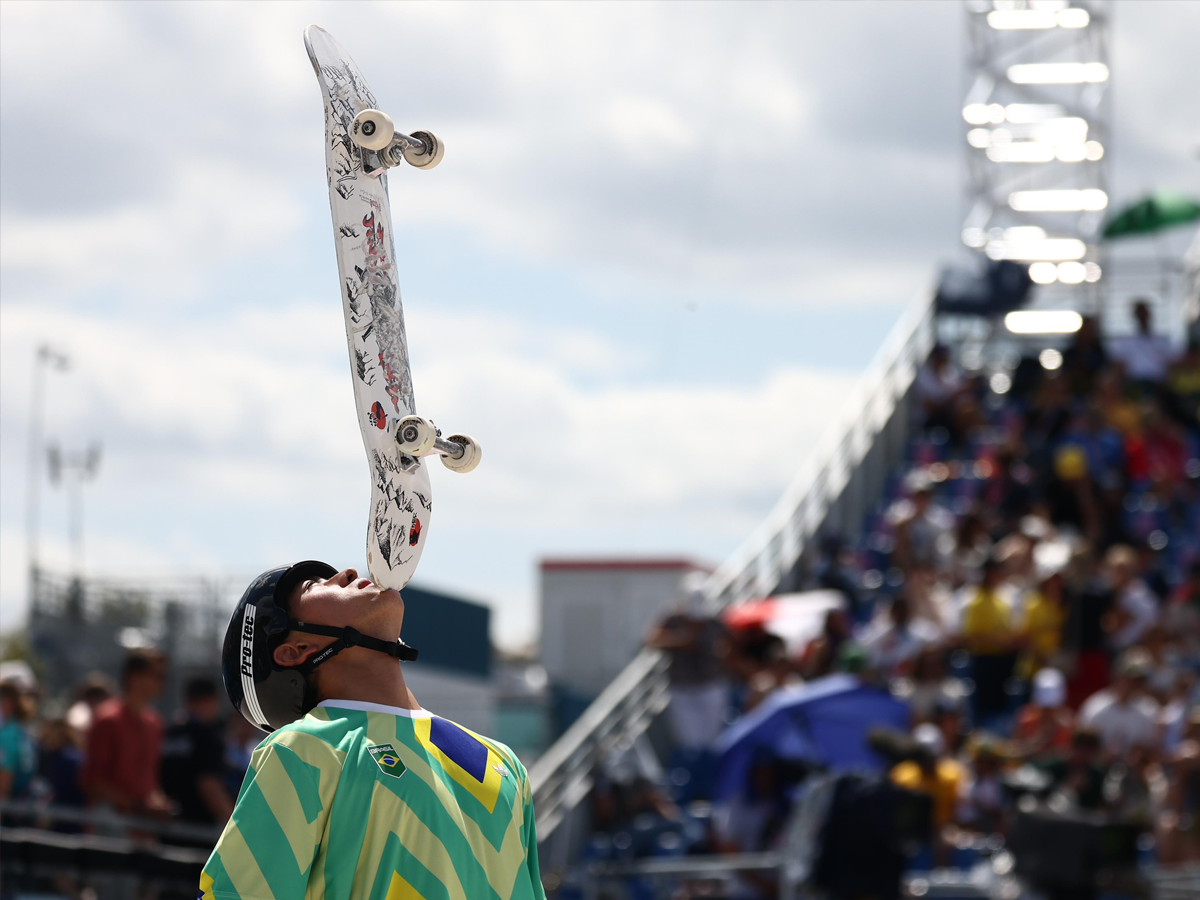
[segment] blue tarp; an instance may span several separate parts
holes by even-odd
[[[839,771],[854,769],[880,770],[885,762],[868,748],[865,736],[874,727],[908,728],[910,715],[908,707],[882,688],[863,684],[851,675],[834,675],[805,684],[776,690],[751,712],[727,729],[718,739],[715,748],[719,758],[713,799],[727,799],[744,790],[752,760],[757,752],[765,750],[783,759],[797,760]]]

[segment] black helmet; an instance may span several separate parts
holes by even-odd
[[[363,635],[354,628],[304,623],[291,618],[284,604],[295,587],[306,580],[330,578],[339,571],[327,563],[310,560],[264,572],[249,585],[234,610],[227,627],[222,654],[223,681],[232,704],[256,728],[269,732],[299,719],[316,705],[316,697],[305,676],[348,646],[360,646],[387,654],[399,660],[415,660],[418,652],[400,640],[389,642]],[[273,660],[273,652],[290,630],[339,638],[318,654],[296,667],[281,667]]]

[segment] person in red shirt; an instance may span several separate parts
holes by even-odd
[[[170,802],[160,788],[159,777],[163,724],[159,714],[149,705],[161,694],[165,679],[166,659],[159,651],[137,648],[127,655],[122,672],[122,696],[104,702],[97,709],[87,736],[84,766],[80,777],[81,785],[93,805],[107,806],[121,813],[137,815],[162,815],[170,811]]]

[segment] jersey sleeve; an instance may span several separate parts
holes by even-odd
[[[524,820],[524,835],[526,850],[526,865],[532,888],[534,900],[546,900],[540,873],[535,818],[532,797],[532,791],[527,771],[522,767],[520,771],[523,788]]]
[[[302,900],[307,888],[310,872],[325,829],[341,771],[341,755],[318,737],[298,731],[277,732],[255,750],[231,817],[201,874],[199,900]]]

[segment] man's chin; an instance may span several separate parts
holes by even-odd
[[[380,591],[376,598],[376,602],[403,605],[403,601],[399,590],[389,588]]]

